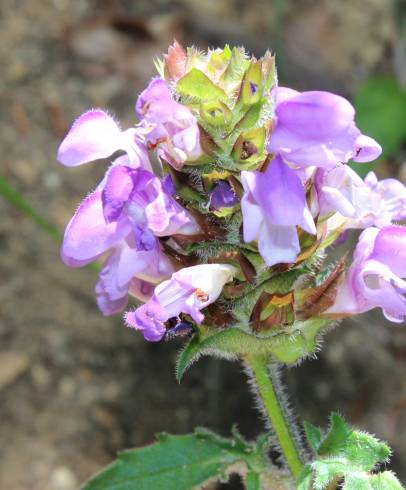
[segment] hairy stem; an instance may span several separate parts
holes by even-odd
[[[278,393],[279,389],[273,382],[269,375],[267,359],[262,356],[254,355],[249,355],[244,358],[245,363],[252,375],[253,384],[256,389],[259,398],[263,406],[264,411],[277,437],[281,451],[289,467],[294,478],[297,478],[303,466],[300,455],[299,444],[295,437],[295,431],[291,424],[281,401],[282,393]]]

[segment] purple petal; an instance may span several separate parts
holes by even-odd
[[[164,178],[162,182],[162,187],[165,193],[169,195],[169,196],[173,196],[174,195],[176,191],[176,187],[173,180],[172,176],[169,174],[167,174]]]
[[[310,211],[306,205],[304,209],[303,218],[301,222],[299,224],[302,229],[308,233],[316,235],[317,233],[316,225],[315,225],[313,217]]]
[[[356,141],[355,155],[353,160],[357,162],[369,162],[374,160],[380,156],[382,152],[382,147],[373,139],[365,135],[360,135]]]
[[[391,220],[406,220],[406,188],[403,183],[395,179],[384,179],[376,184],[376,190],[385,202],[385,209],[391,214]]]
[[[141,119],[141,125],[144,130],[146,142],[152,148],[158,147],[158,157],[168,162],[176,168],[181,168],[186,160],[194,161],[203,153],[200,144],[200,133],[196,118],[192,113],[189,108],[173,100],[171,93],[165,81],[160,79],[154,79],[140,96],[136,105],[136,112]]]
[[[161,102],[172,101],[172,97],[168,87],[164,80],[159,78],[155,78],[150,82],[148,86],[139,96],[136,103],[135,110],[138,118],[142,119],[148,110],[151,103],[156,102]]]
[[[165,309],[161,307],[161,305],[152,298],[150,301],[133,311],[125,313],[124,318],[126,325],[131,328],[142,331],[145,340],[155,342],[160,341],[164,335],[166,330],[164,324],[169,318]]]
[[[277,156],[270,164],[265,174],[256,173],[257,180],[253,193],[257,202],[262,208],[268,222],[274,225],[281,225],[285,226],[294,225],[301,223],[305,206],[305,193],[302,182],[294,170],[291,169]]]
[[[178,316],[182,312],[191,314],[192,318],[193,318],[200,323],[202,321],[203,317],[198,308],[199,303],[195,302],[195,295],[196,287],[189,283],[179,281],[173,278],[159,285],[155,290],[155,295],[158,301],[166,311],[169,318]],[[192,297],[192,303],[188,303],[189,297]]]
[[[103,210],[105,219],[107,223],[110,223],[117,220],[120,216],[125,205],[129,199],[133,189],[134,185],[132,177],[133,169],[125,166],[118,165],[110,169],[108,173],[105,185],[102,194]]]
[[[339,189],[331,187],[324,186],[322,188],[323,196],[329,205],[331,209],[335,210],[344,216],[350,218],[355,216],[356,211],[353,205]]]
[[[369,309],[376,307],[382,308],[385,315],[389,320],[401,323],[406,315],[406,299],[403,294],[406,290],[406,282],[402,281],[393,274],[387,266],[374,260],[368,260],[363,266],[359,276],[357,294],[364,297]]]
[[[272,90],[272,95],[274,98],[276,107],[277,106],[287,100],[291,99],[295,96],[299,95],[301,93],[297,91],[287,87],[283,87],[280,86],[276,87]]]
[[[345,281],[340,285],[335,304],[326,312],[336,314],[355,314],[364,312],[376,307],[382,308],[384,314],[390,321],[401,322],[406,316],[406,281],[401,279],[406,276],[406,228],[399,226],[389,226],[380,230],[373,228],[366,229],[361,235],[354,254],[354,260],[347,273]]]
[[[374,247],[375,240],[380,230],[373,227],[371,227],[364,230],[359,237],[357,245],[354,252],[354,261],[359,260],[365,260],[369,259]]]
[[[345,99],[332,93],[318,91],[298,93],[292,93],[287,89],[277,89],[275,94],[276,104],[276,126],[273,131],[267,147],[270,153],[279,154],[287,161],[297,166],[315,166],[327,168],[333,168],[338,162],[346,162],[355,156],[358,150],[360,161],[368,161],[376,155],[379,145],[370,138],[363,137],[354,122],[355,111],[351,104]]]
[[[129,294],[137,299],[141,301],[146,302],[153,296],[155,285],[151,283],[137,278],[133,278],[130,283],[129,290]]]
[[[221,180],[217,183],[214,188],[211,194],[210,199],[210,206],[215,209],[220,209],[226,207],[233,207],[237,202],[237,198],[230,184],[226,181]]]
[[[301,93],[278,104],[276,110],[276,114],[279,124],[308,139],[314,141],[327,140],[346,130],[354,119],[355,111],[352,105],[344,98],[328,92],[315,91]]]
[[[244,241],[248,243],[257,239],[259,235],[260,229],[264,221],[264,217],[260,207],[256,204],[250,199],[250,195],[246,193],[243,197],[241,201],[241,206],[243,217],[243,229]],[[252,172],[241,172],[244,174],[252,174]]]
[[[173,198],[169,196],[163,191],[161,182],[157,178],[150,182],[149,189],[151,199],[145,208],[145,213],[149,228],[154,232],[156,236],[168,236],[174,234],[194,234],[199,233],[200,229],[196,222]]]
[[[66,265],[73,267],[78,267],[88,264],[119,242],[131,232],[131,226],[128,220],[123,220],[119,222],[107,224],[104,219],[101,195],[101,191],[95,191],[86,198],[80,205],[77,211],[71,220],[66,229],[61,249],[61,256]]]
[[[117,281],[117,266],[119,259],[119,254],[116,252],[111,255],[107,261],[100,274],[98,283],[96,285],[95,289],[98,307],[105,316],[116,314],[123,310],[126,306],[128,301],[128,287],[125,285],[120,287]]]
[[[406,227],[393,225],[381,229],[375,238],[373,252],[372,250],[371,258],[384,264],[390,268],[393,273],[401,277],[406,277]]]
[[[258,247],[261,255],[269,267],[281,263],[291,263],[295,262],[300,250],[299,241],[297,231],[295,226],[283,226],[264,224],[261,230],[258,242]]]
[[[97,296],[96,301],[97,299],[97,305],[99,309],[105,316],[109,316],[117,314],[123,311],[126,307],[128,303],[128,296],[126,295],[123,297],[116,300],[111,300],[108,295],[104,293],[100,286],[96,290]]]
[[[111,116],[100,109],[88,111],[78,118],[59,147],[57,158],[63,164],[67,166],[75,166],[95,160],[107,157],[119,149],[118,143],[121,133],[121,131],[118,125]]]
[[[154,249],[157,245],[157,238],[153,233],[148,227],[139,225],[135,225],[134,233],[135,237],[136,249],[139,251],[150,251]]]

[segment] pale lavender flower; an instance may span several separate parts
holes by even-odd
[[[259,251],[268,266],[280,263],[290,263],[295,261],[300,251],[300,246],[298,237],[297,226],[312,234],[316,233],[315,224],[306,203],[306,198],[303,185],[297,173],[284,163],[280,157],[276,157],[269,165],[265,173],[246,171],[241,172],[241,179],[245,193],[241,201],[241,205],[243,217],[243,233],[245,242],[257,241]]]
[[[339,288],[335,304],[324,313],[339,316],[353,315],[365,312],[376,307],[382,308],[384,314],[387,319],[394,322],[403,322],[406,316],[406,259],[406,227],[392,225],[381,229],[371,228],[364,230],[360,237],[354,255],[353,263],[348,270],[345,278]]]
[[[149,148],[157,148],[157,155],[175,168],[180,169],[186,161],[192,162],[198,159],[202,154],[202,150],[200,146],[200,133],[196,118],[187,107],[173,100],[170,90],[164,80],[157,78],[152,80],[146,89],[140,94],[135,107],[137,116],[140,118],[145,138]]]
[[[122,131],[116,121],[109,115],[101,109],[95,109],[87,112],[80,116],[74,123],[59,147],[57,157],[60,162],[67,166],[77,166],[95,160],[109,157],[114,153],[119,150],[125,151],[128,157],[130,165],[135,168],[140,167],[151,170],[151,165],[139,130],[132,128]]]
[[[360,162],[365,162],[373,160],[379,156],[382,150],[378,143],[371,138],[361,134],[354,121],[355,111],[352,105],[344,98],[328,92],[316,91],[305,92],[301,93],[288,88],[278,87],[273,90],[273,95],[275,99],[275,125],[268,144],[268,151],[275,154],[279,154],[285,161],[299,167],[315,166],[325,168],[332,168],[340,162],[344,163],[351,159]]]
[[[158,240],[154,237],[150,247],[140,246],[136,242],[134,235],[130,235],[114,247],[101,272],[95,290],[99,309],[106,315],[111,315],[122,311],[127,304],[129,292],[133,295],[139,291],[135,296],[139,299],[145,299],[150,291],[147,285],[156,284],[169,277],[174,270],[172,265],[168,259],[161,251]]]
[[[113,314],[125,307],[133,279],[137,279],[156,284],[169,277],[174,270],[169,260],[162,251],[157,237],[177,234],[195,234],[201,230],[192,217],[170,196],[165,193],[159,179],[149,172],[140,168],[134,168],[124,165],[116,164],[111,167],[103,181],[94,192],[83,201],[66,229],[61,251],[62,258],[67,265],[77,267],[90,263],[106,252],[111,252],[102,270],[96,289],[99,307],[104,314]],[[120,162],[128,160],[121,158]]]
[[[318,196],[320,214],[324,215],[336,211],[346,218],[343,224],[344,228],[366,228],[370,226],[382,227],[389,225],[395,220],[402,220],[406,218],[406,187],[399,181],[395,179],[386,179],[379,181],[373,172],[368,173],[364,181],[356,172],[346,165],[341,165],[331,170],[318,169],[315,180]]]
[[[237,271],[234,266],[223,264],[204,264],[182,269],[172,275],[171,279],[163,282],[156,287],[152,298],[140,307],[125,314],[125,321],[128,326],[142,331],[146,340],[153,341],[161,340],[165,332],[165,322],[171,318],[177,317],[182,313],[189,315],[199,325],[203,320],[205,315],[200,311],[217,300],[225,284],[233,279]]]

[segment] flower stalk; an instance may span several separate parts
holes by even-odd
[[[258,355],[247,355],[244,360],[246,365],[251,373],[255,388],[262,405],[265,413],[274,431],[284,458],[294,478],[297,479],[303,467],[299,446],[299,441],[296,440],[295,433],[281,399],[283,395],[273,381],[270,375],[268,362],[266,357]]]

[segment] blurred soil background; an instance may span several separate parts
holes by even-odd
[[[328,89],[357,100],[377,96],[374,112],[364,115],[364,125],[371,124],[378,139],[379,126],[392,146],[376,168],[381,176],[392,174],[406,180],[404,135],[406,103],[401,87],[406,81],[404,4],[387,0],[254,1],[232,0],[134,0],[130,1],[2,0],[0,8],[0,61],[1,173],[40,213],[62,231],[80,200],[95,186],[105,170],[103,162],[70,169],[58,165],[55,156],[58,144],[74,119],[90,107],[106,107],[127,127],[135,123],[133,103],[154,72],[152,57],[163,53],[173,39],[203,47],[241,43],[260,56],[268,47],[277,52],[280,82],[298,89]],[[58,244],[0,196],[0,488],[11,490],[73,490],[114,458],[118,450],[152,442],[155,432],[185,433],[202,424],[227,435],[232,422],[237,422],[242,432],[252,438],[263,428],[246,387],[241,366],[205,358],[192,368],[179,387],[174,378],[174,362],[180,343],[147,344],[140,335],[124,327],[120,318],[104,318],[97,310],[93,294],[97,273],[88,269],[70,270],[60,262]],[[323,351],[314,359],[284,372],[292,393],[291,399],[301,417],[326,427],[329,411],[338,409],[349,421],[389,442],[395,452],[391,465],[406,482],[406,326],[388,325],[379,312],[342,325],[326,336]],[[389,77],[383,89],[362,88],[377,76]],[[236,482],[220,488],[240,488]]]

